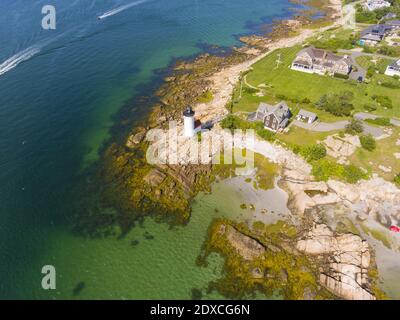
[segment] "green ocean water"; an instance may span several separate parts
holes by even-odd
[[[68,229],[48,230],[46,254],[37,258],[32,267],[37,272],[27,273],[15,284],[19,292],[24,292],[27,284],[30,288],[40,283],[41,277],[37,271],[45,264],[55,265],[57,272],[57,290],[51,292],[42,290],[35,291],[35,298],[57,298],[68,299],[79,298],[138,299],[191,299],[192,289],[201,290],[205,299],[219,299],[224,298],[215,292],[207,294],[208,283],[221,276],[223,259],[216,254],[209,257],[207,267],[196,267],[196,259],[206,238],[208,227],[215,217],[224,217],[240,221],[252,214],[239,208],[243,200],[235,186],[221,182],[213,185],[211,194],[201,194],[194,200],[192,218],[187,226],[172,228],[164,223],[157,223],[151,218],[147,218],[141,225],[136,227],[123,239],[110,238],[104,239],[84,239],[80,237],[72,237]],[[73,291],[83,282],[83,289],[78,293]]]

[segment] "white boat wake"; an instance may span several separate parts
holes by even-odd
[[[17,66],[21,63],[28,60],[41,51],[41,47],[36,45],[28,48],[24,50],[17,53],[0,64],[0,76],[6,73],[11,70]]]
[[[122,6],[106,12],[99,16],[98,15],[98,19],[104,19],[111,16],[115,15],[130,8],[141,4],[150,1],[148,0],[139,0]]]

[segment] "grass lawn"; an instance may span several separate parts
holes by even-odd
[[[375,58],[368,56],[361,56],[356,59],[359,64],[367,70],[368,68],[373,67],[381,74],[384,74],[388,65],[395,61],[394,59]],[[372,61],[376,61],[376,63],[374,62]]]
[[[318,48],[325,49],[333,51],[337,51],[339,49],[352,49],[356,47],[353,43],[353,41],[355,34],[353,30],[351,30],[340,28],[334,28],[327,31],[317,36],[310,39],[309,44],[310,44]]]
[[[352,164],[362,167],[373,173],[377,173],[381,176],[390,181],[393,181],[395,175],[400,174],[400,160],[395,158],[394,153],[400,153],[400,146],[397,146],[396,143],[400,138],[400,128],[393,128],[393,134],[391,137],[381,140],[377,141],[377,146],[375,150],[371,152],[364,149],[360,148],[349,158]],[[379,169],[379,165],[382,165],[386,167],[390,167],[394,170],[390,173],[386,173]]]
[[[355,97],[353,103],[356,111],[365,111],[363,106],[373,102],[371,96],[376,95],[389,96],[393,103],[393,109],[378,108],[374,113],[388,117],[400,117],[400,90],[388,88],[379,85],[378,80],[372,79],[371,83],[367,84],[348,80],[344,80],[331,77],[305,73],[297,71],[291,70],[290,66],[297,53],[301,50],[301,46],[294,46],[294,47],[276,50],[266,57],[253,65],[253,70],[247,74],[247,83],[251,86],[258,87],[264,96],[257,96],[253,90],[244,84],[240,98],[240,83],[236,88],[233,101],[232,111],[246,111],[250,112],[256,110],[260,102],[276,103],[282,100],[286,100],[291,108],[302,106],[299,102],[307,98],[312,102],[310,106],[305,105],[304,108],[312,111],[316,111],[322,121],[334,121],[343,120],[343,118],[338,118],[322,112],[312,107],[320,98],[323,95],[329,93],[339,93],[347,90],[353,92]],[[277,65],[278,53],[281,58],[281,63]]]
[[[301,146],[309,146],[317,143],[317,142],[325,140],[327,136],[337,133],[337,131],[325,132],[314,132],[301,128],[292,125],[288,131],[290,132],[277,135],[277,139],[278,139],[282,142],[289,144],[295,144]]]

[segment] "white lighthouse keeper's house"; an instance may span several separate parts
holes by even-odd
[[[184,124],[184,136],[188,138],[190,138],[194,136],[196,132],[195,131],[195,113],[192,109],[191,107],[187,107],[185,111],[183,112]]]

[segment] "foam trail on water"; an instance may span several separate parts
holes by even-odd
[[[18,53],[7,59],[7,60],[0,64],[0,76],[6,73],[11,70],[17,66],[21,63],[28,60],[41,51],[41,47],[36,45],[31,47],[30,47]]]
[[[15,54],[0,64],[0,76],[15,68],[21,63],[26,61],[32,58],[43,50],[45,47],[58,40],[69,33],[73,32],[78,28],[74,28],[70,30],[65,32],[64,32],[49,39],[40,41],[33,45]]]
[[[111,16],[115,15],[130,8],[141,4],[150,1],[148,0],[138,0],[140,1],[133,2],[129,4],[122,6],[106,12],[99,16],[98,18],[100,19],[104,19]]]

